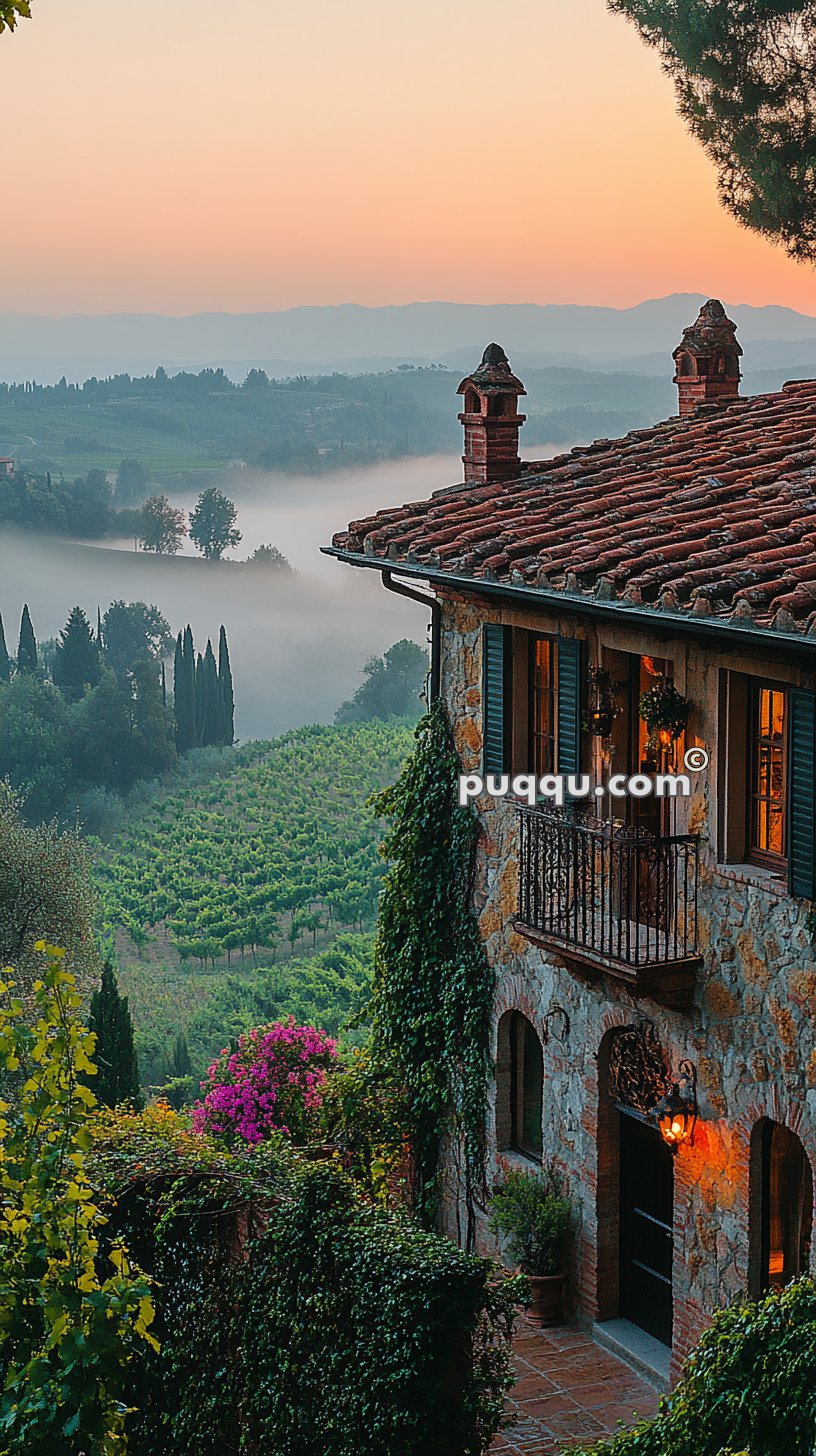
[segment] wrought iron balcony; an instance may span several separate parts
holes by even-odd
[[[518,929],[529,938],[553,950],[567,960],[617,976],[637,990],[649,991],[679,1005],[689,1003],[700,958],[698,943],[698,913],[699,846],[696,835],[656,836],[641,828],[549,808],[520,806],[520,861]]]

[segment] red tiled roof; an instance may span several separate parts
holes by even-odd
[[[455,486],[435,493],[430,500],[411,503],[350,524],[332,543],[340,551],[383,559],[384,564],[428,568],[484,581],[533,586],[666,610],[816,635],[816,380],[788,383],[781,391],[704,409],[686,420],[673,419],[613,441],[602,440],[546,461],[526,464],[518,479],[479,486]]]

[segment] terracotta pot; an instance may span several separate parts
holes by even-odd
[[[556,1326],[564,1322],[563,1295],[566,1276],[566,1272],[563,1270],[557,1274],[546,1276],[528,1275],[531,1287],[531,1301],[526,1313],[531,1322],[546,1327]]]

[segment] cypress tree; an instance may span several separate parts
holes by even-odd
[[[234,695],[230,659],[225,627],[220,627],[219,646],[218,675],[223,717],[223,726],[222,743],[227,746],[231,746],[234,742]]]
[[[203,664],[203,710],[201,736],[201,742],[203,746],[217,745],[223,742],[223,708],[216,664],[211,642],[208,638]]]
[[[90,1006],[89,1029],[96,1034],[97,1040],[94,1060],[98,1070],[97,1075],[90,1083],[99,1102],[108,1107],[114,1107],[127,1101],[141,1106],[141,1098],[137,1057],[134,1044],[133,1031],[127,998],[120,995],[112,965],[107,961],[103,967],[100,987],[92,996]]]
[[[192,1071],[192,1063],[187,1040],[184,1033],[179,1033],[175,1038],[172,1055],[170,1061],[170,1070],[172,1078],[181,1078],[189,1076]]]
[[[161,682],[162,704],[166,709],[167,703],[166,665],[164,659],[162,659],[161,668]]]
[[[36,672],[38,661],[36,641],[27,603],[25,604],[22,613],[17,655],[17,672],[27,671]]]
[[[183,639],[180,631],[176,639],[174,654],[173,681],[173,704],[175,723],[175,739],[177,751],[180,755],[185,751],[184,732],[186,717],[185,686],[183,650]]]
[[[205,712],[205,704],[206,692],[204,663],[202,655],[198,652],[195,663],[195,742],[197,747],[203,743],[203,731]]]
[[[61,631],[55,654],[53,668],[53,681],[69,700],[78,700],[87,686],[96,686],[100,677],[100,663],[97,647],[90,624],[85,614],[79,607],[74,607],[70,614],[65,628]]]
[[[9,682],[11,673],[10,661],[5,638],[2,616],[0,614],[0,682]]]
[[[183,739],[185,746],[183,752],[198,745],[199,741],[197,723],[196,696],[196,664],[192,630],[189,623],[184,632],[182,650],[184,685],[183,691],[184,719]]]
[[[102,624],[101,610],[98,605],[97,614],[97,648],[100,658],[102,658],[104,654],[103,631]]]

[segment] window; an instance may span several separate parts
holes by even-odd
[[[813,1184],[811,1167],[800,1139],[788,1127],[766,1118],[756,1126],[752,1140],[752,1196],[751,1200],[752,1238],[752,1293],[757,1294],[781,1288],[808,1269],[813,1215]]]
[[[496,1073],[497,1089],[496,1118],[497,1145],[501,1149],[512,1149],[534,1159],[540,1159],[542,1154],[543,1054],[540,1040],[534,1027],[521,1012],[512,1011],[505,1014],[499,1023]]]
[[[748,776],[749,803],[748,824],[749,828],[748,857],[752,862],[777,867],[783,866],[785,861],[785,791],[786,761],[785,746],[786,692],[781,686],[753,680],[749,693],[750,726]]]
[[[556,712],[557,644],[553,639],[529,634],[529,733],[528,758],[529,768],[537,777],[554,772],[556,764]]]

